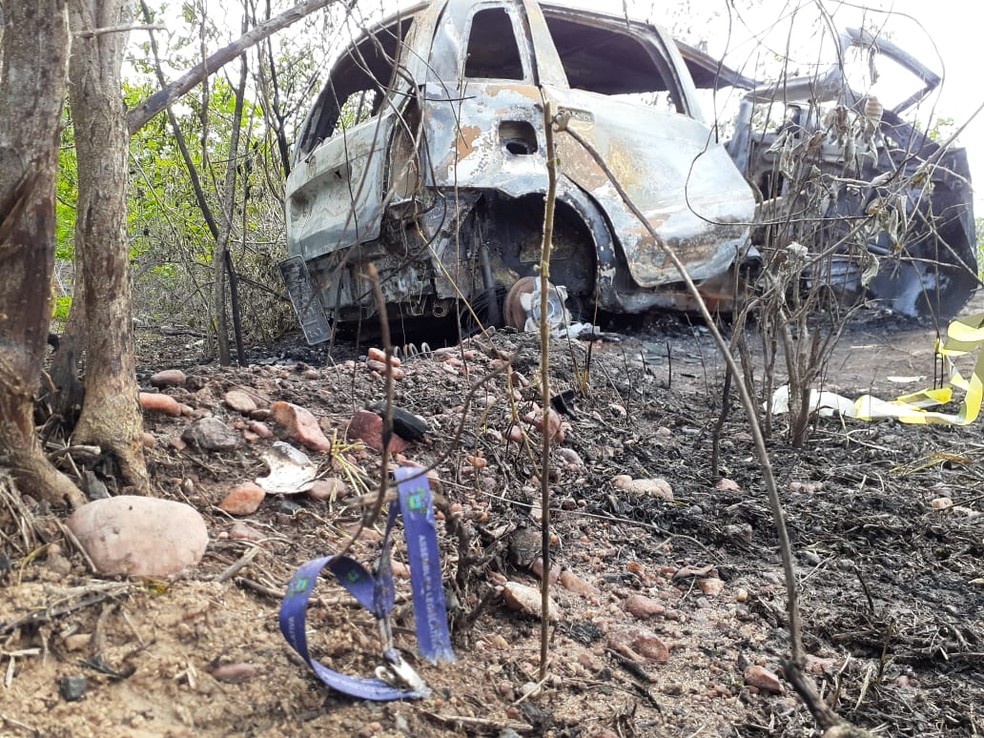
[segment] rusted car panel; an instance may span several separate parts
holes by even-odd
[[[730,308],[739,292],[739,270],[750,250],[767,249],[769,213],[790,196],[791,183],[781,178],[776,130],[757,128],[756,107],[780,100],[803,115],[800,135],[824,138],[816,163],[828,172],[866,182],[931,163],[928,188],[908,193],[910,220],[934,225],[933,237],[916,228],[905,245],[928,259],[900,259],[867,287],[905,312],[951,314],[967,300],[976,271],[966,158],[958,151],[941,151],[900,123],[896,111],[885,111],[879,142],[855,172],[849,152],[825,140],[818,110],[831,100],[856,111],[865,99],[845,86],[839,67],[822,80],[792,80],[766,87],[673,40],[659,28],[618,17],[528,0],[434,0],[380,25],[341,54],[301,133],[287,190],[289,259],[282,269],[309,342],[325,341],[331,322],[355,321],[378,310],[364,272],[370,262],[377,267],[388,312],[403,319],[441,317],[467,303],[483,321],[498,322],[503,293],[538,269],[548,171],[543,111],[547,102],[594,148],[666,245],[672,246],[713,307]],[[592,308],[632,314],[660,306],[690,311],[695,306],[663,251],[622,200],[606,173],[573,136],[561,131],[555,136],[559,169],[551,277],[587,315]],[[733,141],[718,145],[700,109],[698,89],[727,85],[747,90]],[[816,221],[849,223],[868,213],[880,191],[875,187],[848,187]],[[875,233],[864,247],[887,262],[900,250]],[[829,225],[817,230],[815,250],[819,252],[845,235]],[[907,56],[903,59],[929,91],[937,80]],[[844,280],[860,281],[858,264],[844,257]],[[958,268],[925,265],[931,255]]]
[[[548,100],[598,152],[665,242],[675,248],[695,280],[713,280],[729,270],[746,246],[754,209],[753,193],[721,145],[715,143],[695,101],[693,81],[672,40],[662,30],[616,17],[523,0],[447,0],[430,4],[382,26],[354,45],[337,61],[298,141],[298,163],[288,182],[288,239],[293,279],[308,278],[327,319],[346,321],[369,315],[376,309],[362,274],[368,261],[375,263],[390,310],[407,317],[444,316],[462,300],[486,306],[493,321],[503,292],[539,265],[547,171],[543,109]],[[570,136],[557,136],[561,173],[551,269],[553,281],[565,286],[574,303],[616,312],[637,312],[666,303],[681,280],[651,236],[634,217],[598,165]],[[352,98],[369,102],[368,115],[353,111]],[[661,99],[661,106],[644,104],[642,94]],[[308,306],[307,325],[320,307]],[[308,339],[321,338],[325,331],[313,330]]]

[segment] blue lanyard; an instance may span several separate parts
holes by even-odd
[[[349,556],[328,556],[309,561],[297,569],[288,586],[279,614],[280,629],[286,639],[325,684],[352,697],[380,701],[428,697],[431,691],[393,645],[391,617],[395,596],[390,557],[391,535],[398,513],[403,514],[411,578],[412,597],[419,654],[430,663],[455,661],[449,634],[432,497],[427,477],[419,468],[401,467],[395,471],[399,501],[391,503],[376,572],[372,573]],[[329,668],[311,657],[307,645],[306,622],[307,605],[320,573],[326,567],[360,604],[371,612],[378,622],[382,643],[383,664],[376,669],[376,678],[361,678],[344,675]]]

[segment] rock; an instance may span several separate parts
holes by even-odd
[[[247,415],[257,409],[257,404],[248,394],[240,390],[231,390],[226,392],[223,399],[226,406],[237,412]]]
[[[621,629],[611,634],[608,639],[609,647],[624,656],[638,663],[648,662],[659,663],[665,663],[669,661],[670,654],[668,646],[654,633],[647,629],[634,626],[630,626]]]
[[[369,361],[370,360],[381,362],[385,362],[387,358],[385,351],[376,347],[370,347],[367,352]],[[389,358],[389,362],[395,367],[398,367],[402,365],[402,360],[398,357],[394,355]]]
[[[175,417],[181,416],[182,412],[181,405],[172,396],[156,393],[145,393],[141,392],[139,395],[139,402],[142,409],[147,411],[156,412],[160,412]]]
[[[273,437],[273,434],[269,427],[264,423],[258,420],[250,420],[247,426],[250,431],[258,436],[259,438],[266,439]]]
[[[68,525],[92,561],[98,573],[105,575],[124,574],[137,577],[168,577],[198,563],[202,557],[208,542],[208,533],[202,516],[191,506],[171,500],[134,496],[119,496],[87,503],[74,512],[68,521]]]
[[[613,480],[616,487],[622,490],[639,495],[654,496],[672,502],[674,498],[671,485],[664,478],[640,479],[634,479],[627,475],[618,475]]]
[[[254,678],[258,675],[258,671],[256,667],[247,663],[230,663],[220,665],[214,668],[211,672],[211,676],[219,682],[234,684],[242,683],[250,680]]]
[[[698,584],[702,592],[706,595],[713,596],[717,596],[723,591],[725,584],[720,578],[712,577],[700,580]]]
[[[61,576],[65,576],[71,572],[72,566],[70,561],[65,557],[59,544],[55,543],[51,543],[48,547],[46,562],[47,568],[53,572]]]
[[[285,427],[293,438],[310,449],[327,453],[331,452],[331,443],[322,431],[315,416],[309,411],[297,405],[283,401],[277,401],[272,408],[272,416],[275,422]]]
[[[257,510],[267,494],[262,487],[252,482],[245,482],[234,487],[226,496],[219,505],[222,510],[233,515],[250,515]]]
[[[508,607],[513,610],[539,618],[541,613],[541,597],[539,589],[513,582],[507,582],[503,587],[503,597]],[[548,619],[553,622],[559,619],[559,608],[553,600],[549,598],[548,605]]]
[[[560,585],[569,591],[582,597],[590,600],[597,601],[600,597],[601,593],[595,586],[577,576],[570,570],[565,570],[560,573],[559,581]]]
[[[715,486],[715,490],[727,492],[741,492],[741,487],[737,482],[728,478],[721,478]]]
[[[642,619],[665,616],[665,606],[653,599],[639,594],[631,594],[625,601],[623,606],[626,611],[636,617]]]
[[[780,694],[784,691],[781,683],[777,675],[762,666],[756,665],[750,665],[745,670],[743,674],[743,678],[748,685],[753,686],[763,691]]]
[[[531,562],[530,568],[536,577],[542,581],[544,569],[542,559],[538,557]],[[560,566],[554,562],[549,569],[549,580],[551,584],[557,583],[561,572]]]
[[[383,420],[377,413],[367,410],[359,410],[354,414],[349,423],[346,436],[350,440],[361,441],[368,447],[380,452],[382,451],[382,436]],[[407,447],[407,442],[393,433],[388,450],[393,453],[402,453]]]
[[[151,376],[150,383],[154,388],[183,386],[187,380],[187,376],[183,371],[176,369],[170,369],[158,372]]]
[[[232,527],[229,532],[229,537],[234,540],[241,540],[253,542],[257,542],[262,540],[268,536],[245,523],[237,521]]]
[[[236,449],[242,442],[242,437],[216,417],[206,417],[194,422],[186,428],[182,434],[182,439],[206,451],[222,451]]]
[[[63,643],[66,651],[73,652],[81,651],[88,647],[92,639],[92,633],[75,633],[65,637]]]
[[[346,484],[343,480],[336,478],[323,479],[315,480],[308,491],[308,495],[312,498],[318,500],[328,500],[333,501],[344,498],[348,494],[348,489]]]
[[[82,676],[74,676],[61,678],[58,683],[59,693],[64,700],[70,702],[80,701],[84,696],[88,687],[88,681],[86,677]]]
[[[792,481],[787,484],[788,491],[794,494],[803,494],[812,495],[824,489],[824,483],[821,481],[810,481],[806,482]]]
[[[955,505],[951,497],[938,497],[931,500],[930,505],[933,509],[940,510],[944,510],[952,507]]]
[[[157,438],[153,434],[148,432],[143,432],[141,441],[144,448],[155,448],[157,444]]]

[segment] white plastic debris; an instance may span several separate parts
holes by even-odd
[[[272,444],[271,448],[262,454],[262,458],[270,469],[269,475],[255,480],[268,494],[294,494],[309,491],[317,475],[317,466],[301,451],[287,443],[278,441]]]

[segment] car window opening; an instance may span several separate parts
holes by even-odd
[[[684,113],[680,103],[680,97],[647,47],[631,35],[547,15],[547,24],[559,54],[570,87],[604,95],[631,95],[640,101],[679,113]]]
[[[522,61],[512,22],[506,10],[502,8],[489,8],[477,11],[473,17],[467,51],[465,76],[470,78],[523,80],[524,76]]]

